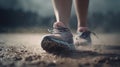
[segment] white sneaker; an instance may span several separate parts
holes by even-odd
[[[91,32],[90,31],[87,31],[83,32],[78,32],[76,38],[75,36],[75,40],[74,44],[77,46],[84,46],[91,45],[91,41],[92,43],[91,38]]]

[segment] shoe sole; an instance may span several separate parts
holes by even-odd
[[[45,36],[47,37],[44,37],[41,43],[41,47],[44,48],[42,49],[49,53],[62,53],[66,51],[69,51],[70,48],[66,45],[65,46],[66,42],[65,44],[64,41],[56,39],[57,38],[53,38],[49,36]]]

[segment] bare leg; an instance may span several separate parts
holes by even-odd
[[[56,21],[53,25],[54,30],[53,28],[52,33],[52,34],[45,35],[42,39],[41,44],[41,48],[42,46],[43,50],[45,50],[50,53],[61,53],[59,52],[64,51],[75,50],[75,48],[73,44],[73,36],[69,29],[66,29],[69,28],[69,23],[67,22],[69,22],[71,10],[72,0],[52,0],[53,4],[54,11],[55,13]],[[62,28],[65,27],[66,27],[66,28]]]
[[[89,0],[75,0],[75,6],[76,12],[78,23],[78,27],[77,32],[82,31],[88,30],[87,29],[87,22],[86,24],[87,20],[87,16],[88,8]]]
[[[56,18],[56,22],[55,25],[58,24],[59,25],[63,25],[64,24],[65,27],[69,27],[69,23],[68,23],[70,18],[71,8],[72,4],[72,0],[52,0],[54,10]],[[62,23],[63,24],[60,24],[58,23]]]

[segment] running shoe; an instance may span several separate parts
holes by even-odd
[[[84,46],[91,45],[91,41],[92,43],[91,38],[91,31],[86,31],[84,32],[78,32],[76,37],[75,38],[75,42],[73,43],[77,46],[81,46],[79,45]]]
[[[43,50],[47,51],[45,52],[53,53],[57,52],[58,53],[62,52],[63,53],[65,51],[70,51],[75,49],[75,48],[73,44],[73,36],[71,32],[68,28],[60,27],[56,28],[52,29],[54,30],[47,30],[52,33],[50,34],[46,34],[48,35],[43,36],[41,43],[41,48],[42,46]]]

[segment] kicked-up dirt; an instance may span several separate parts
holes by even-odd
[[[1,33],[0,36],[0,67],[120,67],[120,43],[119,34],[99,34],[98,36],[99,38],[92,36],[93,41],[93,45],[89,46],[77,46],[77,50],[67,54],[62,55],[55,55],[48,53],[47,53],[41,48],[40,44],[41,38],[44,34],[31,34],[7,33]]]

